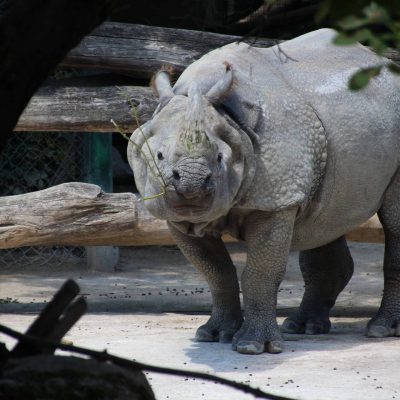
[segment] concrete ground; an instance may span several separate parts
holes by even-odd
[[[25,329],[66,278],[73,277],[79,284],[89,304],[89,311],[66,336],[75,344],[99,350],[107,349],[111,353],[150,364],[207,372],[250,384],[272,393],[299,399],[400,399],[400,343],[398,338],[368,339],[363,335],[366,322],[378,308],[383,287],[382,276],[383,245],[350,244],[356,266],[354,277],[341,295],[333,312],[331,334],[318,336],[294,335],[286,336],[286,348],[284,353],[277,355],[244,356],[232,351],[229,344],[209,343],[197,343],[192,340],[196,327],[208,320],[204,312],[210,309],[211,299],[207,286],[201,276],[188,264],[175,247],[123,248],[117,270],[109,273],[84,270],[82,265],[56,270],[40,267],[0,272],[0,323],[21,331]],[[158,399],[250,399],[254,397],[216,384],[185,378],[149,373],[148,378]],[[285,316],[300,303],[303,285],[297,264],[297,254],[292,254],[287,273],[279,294],[278,315]],[[245,253],[239,244],[230,245],[230,251],[240,273],[245,261]],[[5,341],[10,348],[13,340],[0,335],[0,341]]]

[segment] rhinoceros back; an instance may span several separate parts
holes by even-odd
[[[294,205],[300,206],[299,224],[294,236],[299,245],[294,247],[309,247],[307,241],[325,243],[364,221],[379,208],[382,195],[399,165],[400,144],[400,78],[384,69],[363,91],[353,92],[348,89],[348,80],[358,69],[380,64],[383,60],[362,45],[336,46],[331,43],[335,32],[326,28],[266,49],[251,47],[244,43],[228,45],[209,53],[193,64],[183,73],[174,88],[175,93],[184,94],[191,81],[195,80],[205,93],[224,74],[224,60],[233,65],[236,82],[231,93],[224,104],[241,123],[254,129],[260,137],[258,168],[254,181],[240,207],[270,211]],[[311,137],[311,142],[307,142],[306,136]]]

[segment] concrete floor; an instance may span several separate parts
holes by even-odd
[[[0,280],[0,322],[23,332],[66,277],[75,277],[89,303],[89,311],[66,336],[75,344],[99,350],[107,349],[111,353],[150,364],[207,372],[250,384],[272,393],[306,400],[321,399],[400,399],[400,343],[398,338],[368,339],[362,335],[367,321],[378,308],[382,289],[382,265],[383,249],[381,245],[352,244],[351,249],[356,265],[355,276],[338,300],[332,319],[333,325],[331,334],[318,336],[296,335],[287,336],[285,353],[277,355],[244,356],[232,351],[229,344],[209,343],[197,343],[192,340],[196,327],[205,322],[208,316],[199,314],[209,309],[211,300],[207,287],[201,276],[184,260],[175,248],[155,248],[123,249],[120,263],[116,271],[111,273],[84,271],[80,265],[70,270],[34,268],[16,271],[1,271]],[[218,385],[197,380],[149,373],[148,378],[158,399],[239,399],[250,399],[254,397]],[[278,315],[285,315],[299,304],[303,287],[295,256],[293,253],[279,296]],[[229,248],[239,271],[243,268],[245,257],[242,246],[234,245]],[[0,339],[11,348],[13,340],[0,335]]]

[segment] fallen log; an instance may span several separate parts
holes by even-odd
[[[62,184],[51,188],[31,193],[0,198],[0,249],[25,246],[46,245],[70,245],[74,246],[105,245],[135,246],[154,245],[169,245],[174,244],[165,222],[156,219],[148,213],[137,195],[132,193],[105,193],[97,185],[75,182]],[[356,241],[367,242],[383,242],[383,236],[382,227],[374,220],[349,233],[349,238]],[[224,236],[225,241],[235,241],[229,236]]]
[[[0,249],[25,246],[44,245],[71,245],[75,246],[106,245],[127,245],[168,244],[172,243],[166,224],[153,218],[144,208],[137,195],[130,193],[120,193],[116,194],[103,192],[99,186],[83,183],[66,183],[39,191],[20,195],[0,197]]]

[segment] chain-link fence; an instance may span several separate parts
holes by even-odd
[[[18,132],[9,141],[6,149],[0,156],[0,196],[5,196],[25,193],[39,190],[62,183],[73,181],[83,181],[83,133],[68,133],[50,132],[38,133]],[[55,266],[65,263],[81,262],[85,255],[84,248],[77,247],[53,246],[51,247],[28,247],[4,250],[0,250],[0,267],[43,265],[47,264]]]

